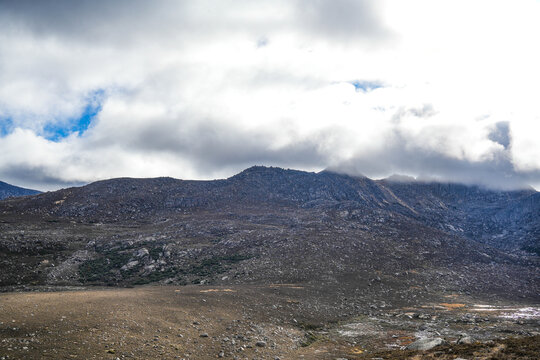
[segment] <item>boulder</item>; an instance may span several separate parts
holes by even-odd
[[[441,338],[423,338],[425,339],[420,339],[410,344],[406,347],[406,349],[413,350],[429,350],[437,346],[444,344],[446,342]]]
[[[138,265],[139,263],[139,261],[135,260],[129,262],[120,269],[125,271],[132,269]]]
[[[472,344],[474,342],[472,338],[469,336],[462,336],[459,340],[458,338],[457,344]]]
[[[140,258],[142,257],[149,256],[149,252],[148,249],[144,248],[139,249],[136,253],[136,256]]]

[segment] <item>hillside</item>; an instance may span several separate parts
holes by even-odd
[[[35,195],[41,193],[38,191],[19,187],[0,181],[0,200],[5,199],[11,197],[17,197],[29,195]]]
[[[398,299],[406,299],[411,287],[424,289],[418,293],[426,295],[447,289],[490,295],[537,297],[540,291],[537,280],[539,259],[534,252],[538,247],[538,193],[532,190],[501,192],[460,185],[425,183],[408,184],[383,180],[376,181],[328,172],[313,173],[275,168],[252,167],[226,180],[204,181],[187,181],[168,178],[144,179],[113,179],[25,198],[8,199],[0,202],[0,261],[5,270],[0,277],[1,286],[98,284],[123,285],[154,282],[177,283],[236,283],[303,282],[343,288],[344,292],[364,290],[366,295],[379,296],[394,288]]]

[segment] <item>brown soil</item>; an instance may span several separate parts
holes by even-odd
[[[321,313],[303,312],[299,306],[305,295],[295,284],[281,286],[237,286],[233,287],[199,286],[147,286],[128,289],[106,288],[74,291],[0,294],[0,358],[8,359],[211,359],[219,357],[245,359],[340,359],[453,359],[460,357],[467,359],[537,359],[540,352],[540,336],[465,345],[447,345],[425,352],[396,350],[381,352],[369,344],[356,343],[336,335],[331,328],[342,326],[331,319],[321,318]],[[386,334],[395,333],[395,339],[404,345],[412,341],[411,332],[388,329]],[[365,331],[376,331],[378,326],[369,323],[370,319],[365,318]],[[389,342],[389,338],[375,338],[373,342]],[[327,325],[324,329],[314,324],[318,321]]]
[[[0,295],[0,338],[6,340],[0,344],[0,355],[15,359],[29,359],[50,358],[54,359],[179,358],[207,359],[217,357],[222,349],[228,359],[232,351],[241,353],[242,358],[260,355],[290,357],[295,351],[293,346],[304,336],[300,330],[291,327],[281,328],[276,324],[252,321],[253,314],[245,306],[252,306],[257,288],[245,289],[239,297],[233,289],[202,289],[198,287],[140,287],[131,289],[107,289],[45,293],[13,293]],[[256,347],[256,341],[267,341],[266,347]],[[233,339],[236,344],[231,345]]]
[[[449,310],[457,309],[462,308],[466,306],[465,304],[455,303],[441,303],[440,305],[444,307]]]

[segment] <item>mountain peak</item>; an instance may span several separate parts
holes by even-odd
[[[282,171],[285,169],[278,167],[267,166],[261,165],[254,165],[248,168],[247,168],[238,174],[236,175],[239,175],[243,173],[254,173],[261,172],[278,171]]]
[[[280,167],[268,166],[256,165],[250,167],[231,177],[231,179],[243,178],[248,176],[257,175],[268,175],[273,174],[277,175],[292,174],[315,174],[313,173],[307,172],[299,170],[289,169],[285,169]]]
[[[382,180],[384,180],[390,182],[408,183],[412,183],[418,180],[415,177],[407,175],[399,174],[394,174],[390,176]]]
[[[342,169],[331,167],[329,167],[319,172],[319,174],[332,174],[350,177],[352,178],[363,179],[367,179],[368,177],[361,173],[356,171],[347,171],[347,169]]]

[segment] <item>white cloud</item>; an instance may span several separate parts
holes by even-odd
[[[9,120],[11,133],[0,138],[0,179],[44,189],[117,176],[170,176],[188,178],[224,177],[255,163],[295,167],[313,170],[339,166],[371,176],[384,176],[394,172],[431,175],[457,181],[481,182],[497,185],[526,181],[540,186],[540,145],[535,135],[539,133],[540,113],[535,104],[540,85],[540,50],[535,44],[539,28],[540,4],[536,1],[356,1],[197,1],[119,2],[95,1],[39,3],[23,1],[4,1],[0,6],[0,122]],[[45,139],[44,126],[79,117],[91,93],[104,90],[102,109],[87,132],[54,142]],[[489,137],[499,123],[508,123],[510,144],[507,148]],[[352,81],[378,82],[384,86],[364,92],[355,90]]]

